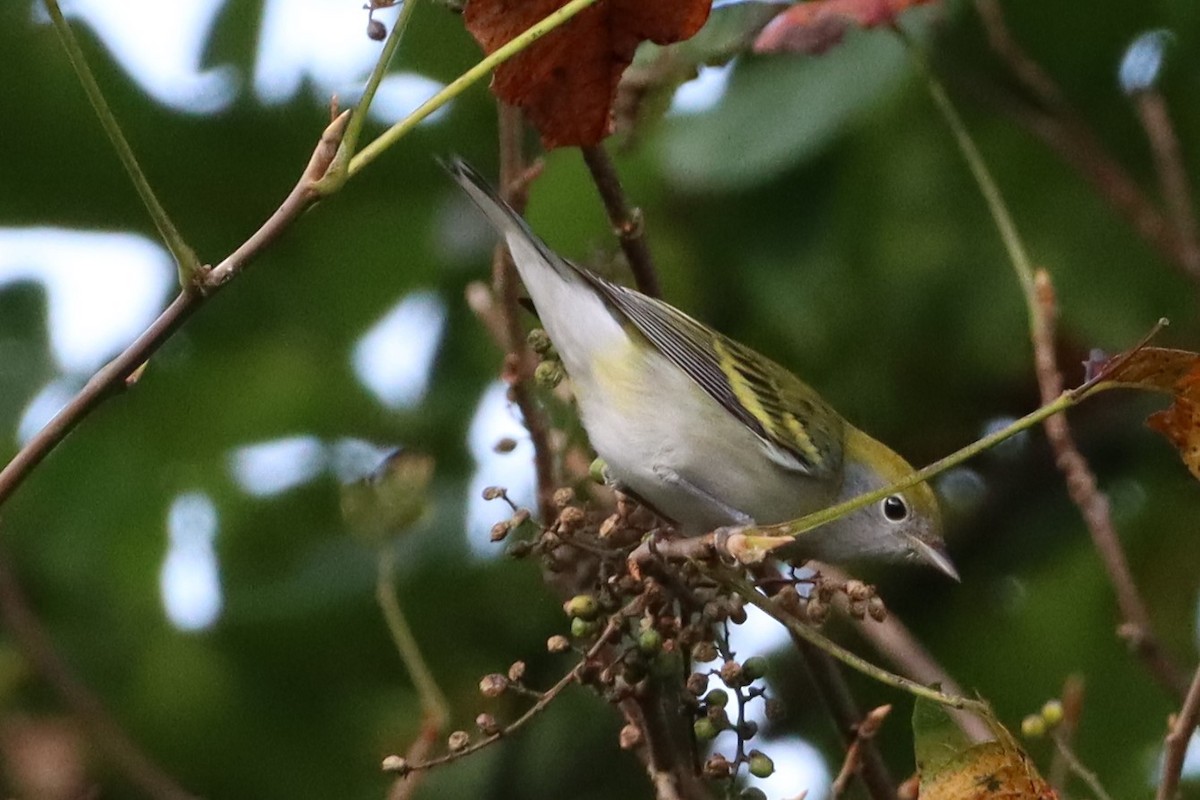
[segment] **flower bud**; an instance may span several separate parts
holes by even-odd
[[[481,713],[475,718],[476,725],[482,733],[488,736],[494,735],[500,732],[500,727],[493,716],[487,713]]]
[[[1034,739],[1039,738],[1045,735],[1047,731],[1046,721],[1039,715],[1028,715],[1022,720],[1021,727],[1022,735],[1030,739]]]
[[[562,381],[565,376],[565,372],[561,364],[556,361],[542,361],[536,366],[534,374],[534,378],[537,385],[545,389],[553,389]]]
[[[460,752],[466,749],[470,742],[470,736],[466,731],[458,730],[450,734],[447,741],[447,747],[452,752]]]
[[[526,671],[526,665],[524,661],[519,660],[512,663],[508,670],[507,676],[509,680],[514,683],[520,683],[524,678]]]
[[[481,694],[485,697],[492,698],[499,697],[508,689],[509,683],[508,679],[503,675],[497,673],[493,673],[485,676],[480,682],[479,686]]]
[[[571,645],[567,637],[560,635],[553,635],[547,641],[547,650],[551,653],[560,653],[568,651]]]
[[[409,766],[406,759],[398,755],[393,754],[385,757],[381,763],[381,767],[383,771],[399,775],[406,775],[409,771]]]

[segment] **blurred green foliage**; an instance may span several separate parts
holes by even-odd
[[[477,86],[440,123],[421,128],[309,215],[162,349],[136,388],[100,409],[48,459],[3,511],[3,543],[54,641],[130,732],[187,787],[207,797],[381,797],[380,757],[404,749],[418,730],[418,703],[372,600],[373,554],[345,530],[332,476],[269,498],[247,496],[229,476],[230,451],[248,443],[301,434],[406,445],[437,457],[433,515],[401,545],[401,601],[463,729],[485,708],[502,719],[517,708],[477,696],[478,677],[525,658],[533,685],[549,685],[570,663],[543,646],[567,624],[532,565],[471,557],[465,543],[466,432],[481,392],[499,374],[499,352],[462,300],[466,283],[487,277],[487,248],[433,157],[454,152],[495,173],[495,117],[491,98]],[[617,164],[646,224],[670,301],[799,371],[852,419],[921,464],[975,439],[988,421],[1029,411],[1037,399],[1022,299],[980,195],[898,41],[871,31],[822,59],[742,58],[717,109],[656,124]],[[1116,796],[1145,797],[1166,714],[1175,706],[1116,637],[1114,596],[1039,432],[1021,448],[974,463],[984,486],[978,503],[955,515],[950,545],[963,574],[962,586],[904,567],[875,574],[888,601],[954,676],[990,700],[1011,728],[1078,671],[1088,682],[1078,750]],[[1091,188],[978,89],[1012,82],[991,54],[970,4],[950,3],[923,35],[1006,195],[1036,262],[1052,271],[1062,304],[1061,357],[1072,383],[1089,348],[1122,349],[1163,315],[1173,321],[1161,343],[1198,348],[1197,287],[1148,248]],[[263,108],[245,91],[229,110],[210,117],[169,112],[141,93],[86,28],[79,31],[96,73],[155,187],[202,259],[215,262],[246,238],[284,196],[307,159],[329,111],[304,92],[287,105]],[[50,225],[154,234],[50,30],[22,2],[0,4],[0,48],[9,77],[0,83],[0,226]],[[1162,85],[1190,166],[1200,165],[1200,7],[1188,0],[1090,5],[1011,0],[1003,5],[1015,37],[1042,64],[1115,155],[1156,195],[1150,152],[1115,73],[1124,48],[1142,30],[1162,26],[1175,33]],[[1185,665],[1196,661],[1199,491],[1172,451],[1140,425],[1152,402],[1111,394],[1072,413],[1080,443],[1112,495],[1119,530],[1166,647]],[[598,700],[576,690],[518,738],[427,779],[424,797],[649,797],[636,761],[617,749],[618,718]],[[425,400],[412,411],[391,412],[357,381],[349,357],[358,336],[413,289],[434,289],[447,303],[448,321]],[[181,492],[207,492],[219,512],[218,552],[225,609],[212,629],[186,634],[169,625],[158,598],[168,507]],[[0,287],[0,458],[11,456],[20,411],[54,372],[39,292],[28,284]],[[558,250],[586,260],[615,248],[577,152],[559,151],[531,192],[530,220]],[[431,3],[417,12],[398,64],[448,82],[479,56],[455,15]],[[776,730],[798,731],[823,746],[836,769],[838,748],[794,654],[777,654],[773,676],[792,713]],[[227,2],[207,50],[213,63],[233,62],[247,76],[254,61],[260,3]],[[5,681],[0,714],[60,712],[60,703],[36,675]],[[911,732],[890,722],[879,737],[897,776],[912,771]],[[852,676],[863,703],[910,701]],[[103,773],[108,797],[135,796],[121,775]],[[474,236],[466,257],[442,243]]]

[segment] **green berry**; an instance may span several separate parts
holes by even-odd
[[[647,655],[654,655],[661,651],[663,642],[663,638],[660,632],[652,628],[648,628],[640,633],[638,637],[638,649],[643,653]]]
[[[748,760],[748,768],[751,775],[760,778],[766,778],[773,774],[775,768],[772,760],[766,755],[760,751],[756,750],[752,750]]]
[[[745,678],[749,681],[753,681],[764,677],[767,672],[768,665],[767,658],[760,656],[753,656],[745,661],[742,667],[742,672]]]
[[[579,617],[573,617],[571,624],[571,635],[576,638],[583,639],[591,637],[598,631],[599,625],[597,622],[583,619]]]
[[[580,594],[573,597],[564,604],[563,609],[568,616],[580,618],[586,621],[594,620],[600,612],[600,606],[596,596],[589,594]]]
[[[704,700],[707,705],[712,707],[723,708],[727,706],[729,699],[729,695],[725,690],[719,689],[713,689],[707,693]]]
[[[1041,709],[1041,717],[1049,728],[1053,728],[1062,723],[1065,712],[1062,704],[1058,699],[1053,699],[1046,702]]]
[[[755,787],[751,787],[744,790],[739,796],[739,800],[766,800],[767,796],[762,790]]]
[[[718,727],[708,717],[701,717],[694,722],[693,729],[695,737],[698,741],[705,742],[715,739],[719,732]]]

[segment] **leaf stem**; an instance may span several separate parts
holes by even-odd
[[[391,127],[352,158],[347,171],[347,177],[353,177],[432,113],[460,95],[469,87],[491,72],[496,67],[530,46],[536,41],[597,2],[599,0],[572,0],[490,54],[449,84],[405,118]]]
[[[859,672],[884,684],[945,706],[988,714],[988,705],[982,701],[951,695],[923,685],[878,667],[828,639],[812,627],[789,614],[784,613],[766,597],[758,591],[738,572],[727,567],[720,566],[713,569],[712,574],[726,586],[783,625],[792,633]]]
[[[396,595],[397,591],[395,580],[395,550],[392,542],[388,542],[379,551],[376,591],[376,598],[396,648],[410,674],[428,718],[428,725],[440,731],[449,720],[449,706],[422,654],[420,648],[402,611]]]
[[[167,248],[176,262],[181,286],[186,288],[195,284],[204,269],[196,255],[180,233],[153,191],[134,154],[86,61],[83,51],[63,15],[57,0],[42,0],[79,81],[128,176],[133,184]]]
[[[753,529],[759,535],[796,536],[839,518],[885,497],[923,482],[959,464],[1054,415],[1074,406],[1093,393],[1108,388],[1114,388],[1117,384],[1098,384],[1085,393],[1065,391],[1054,401],[1042,406],[1004,427],[960,449],[890,485],[813,513],[792,521],[769,526],[759,526]]]
[[[345,136],[332,164],[321,184],[322,193],[329,194],[341,187],[349,177],[349,167],[356,150],[361,133],[367,118],[367,114],[388,67],[398,49],[419,0],[403,0],[400,12],[370,75],[365,85],[362,95],[353,111]]]

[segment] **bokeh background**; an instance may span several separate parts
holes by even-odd
[[[3,552],[57,646],[133,737],[186,787],[206,797],[381,797],[380,757],[404,749],[418,731],[418,702],[374,604],[375,552],[347,532],[339,514],[338,483],[362,475],[398,444],[436,456],[432,512],[399,544],[400,598],[462,728],[481,710],[512,716],[520,703],[480,698],[478,677],[525,658],[533,685],[550,685],[570,664],[543,647],[567,623],[533,565],[504,559],[485,534],[504,512],[479,500],[480,487],[499,483],[528,498],[528,446],[496,383],[501,354],[462,299],[468,282],[486,278],[492,239],[433,160],[456,152],[494,175],[496,127],[492,97],[476,86],[309,214],[165,346],[132,391],[107,403],[56,451],[3,510]],[[668,115],[614,155],[630,195],[643,210],[669,301],[797,370],[858,424],[925,464],[1034,407],[1037,396],[1022,298],[982,199],[902,46],[887,32],[865,32],[820,58],[744,57],[683,87]],[[156,190],[202,259],[214,263],[245,239],[291,188],[328,116],[332,93],[351,103],[380,46],[365,36],[366,14],[353,0],[189,0],[173,3],[64,2],[100,81]],[[1151,796],[1167,714],[1176,707],[1117,638],[1114,594],[1037,430],[949,475],[943,483],[961,586],[903,567],[872,573],[886,599],[958,680],[990,700],[1013,727],[1078,672],[1088,686],[1077,750],[1117,797]],[[15,0],[0,11],[0,455],[8,459],[88,376],[135,336],[171,297],[174,272],[37,3]],[[1090,348],[1126,348],[1163,315],[1173,321],[1160,343],[1198,349],[1197,286],[1135,235],[1099,195],[995,102],[1014,81],[990,51],[971,3],[951,2],[909,21],[948,83],[1013,209],[1036,263],[1051,270],[1062,302],[1061,358],[1073,383]],[[1002,5],[1015,38],[1043,65],[1087,124],[1153,197],[1158,197],[1150,149],[1117,73],[1131,41],[1150,30],[1168,30],[1160,83],[1194,178],[1200,159],[1200,8],[1188,0],[1088,5],[1009,0]],[[1110,496],[1123,542],[1166,649],[1184,665],[1194,665],[1200,631],[1200,490],[1169,447],[1141,425],[1161,400],[1108,394],[1071,413],[1076,432]],[[519,737],[429,777],[423,797],[650,797],[635,760],[617,749],[618,718],[598,699],[574,690]],[[52,730],[110,798],[137,794],[87,743],[60,700],[0,630],[0,726],[6,791],[21,792],[21,747]],[[758,624],[751,646],[772,656],[772,684],[791,712],[769,729],[780,774],[767,787],[773,796],[824,797],[841,757],[831,729],[795,656]],[[372,131],[395,120],[480,57],[453,11],[431,2],[419,9],[376,108]],[[552,152],[531,194],[530,220],[557,249],[590,263],[609,263],[615,244],[577,151]],[[850,676],[864,704],[896,703],[880,741],[897,775],[911,772],[910,699]],[[1200,746],[1194,746],[1185,791],[1200,797]],[[866,654],[869,647],[835,624],[830,630]],[[491,445],[510,434],[518,449],[498,456]],[[1045,764],[1046,742],[1030,749]]]

